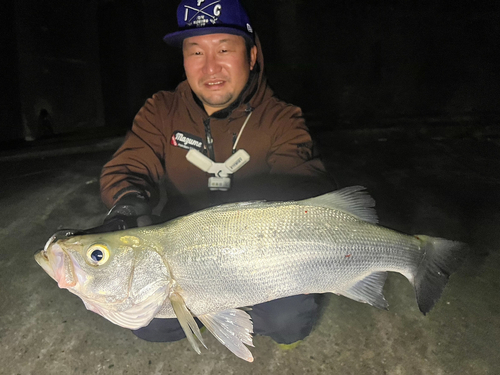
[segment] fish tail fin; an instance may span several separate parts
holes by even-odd
[[[416,293],[417,302],[420,310],[424,315],[429,312],[439,299],[448,281],[449,277],[460,265],[465,257],[467,245],[461,242],[447,240],[439,238],[421,235],[416,236],[422,243],[422,247],[424,251],[424,256],[417,269],[414,278],[413,283]]]

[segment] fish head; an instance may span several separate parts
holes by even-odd
[[[78,235],[72,236],[70,231],[66,235],[59,232],[51,237],[43,249],[35,254],[35,260],[58,284],[60,288],[67,289],[82,299],[87,309],[97,313],[116,324],[126,328],[136,329],[147,325],[164,303],[167,294],[170,278],[167,268],[155,246],[125,231],[106,233]]]

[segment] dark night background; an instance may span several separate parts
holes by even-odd
[[[333,129],[454,125],[497,125],[499,120],[500,76],[498,62],[500,55],[500,3],[496,1],[356,0],[322,1],[290,0],[242,0],[262,41],[267,74],[271,84],[280,98],[302,107],[311,126],[320,125]],[[161,37],[175,29],[177,1],[163,0],[7,0],[2,3],[1,20],[2,55],[0,113],[1,141],[32,140],[65,133],[115,129],[118,133],[130,127],[133,117],[147,98],[157,91],[174,89],[183,76],[181,53],[164,44]]]
[[[40,250],[54,232],[64,228],[84,229],[100,225],[108,211],[100,200],[99,177],[103,166],[123,141],[123,136],[145,100],[159,90],[173,90],[183,77],[181,52],[164,44],[162,37],[176,29],[177,0],[7,0],[0,1],[0,323],[0,374],[228,374],[457,375],[499,375],[500,307],[500,105],[500,0],[242,0],[261,39],[268,79],[279,97],[302,107],[326,169],[341,188],[361,184],[375,198],[381,225],[404,233],[429,235],[463,241],[470,245],[469,258],[451,279],[436,307],[426,316],[420,315],[411,284],[402,276],[391,272],[383,289],[391,308],[389,312],[328,293],[316,328],[295,350],[284,350],[267,337],[255,336],[254,363],[249,364],[232,355],[208,332],[204,334],[208,349],[198,357],[185,339],[174,343],[153,343],[138,339],[130,332],[85,309],[80,298],[63,290],[34,262],[33,253]]]

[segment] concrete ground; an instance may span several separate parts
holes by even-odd
[[[208,348],[197,356],[186,340],[167,344],[141,341],[131,333],[86,310],[80,299],[58,286],[34,261],[33,255],[58,228],[86,228],[100,223],[106,211],[99,199],[98,181],[100,168],[111,155],[116,143],[84,143],[75,148],[45,148],[3,153],[0,159],[0,374],[11,374],[358,374],[500,374],[500,306],[500,144],[497,132],[470,129],[458,135],[445,131],[413,131],[411,135],[400,131],[372,132],[327,132],[317,129],[316,134],[325,163],[342,187],[357,184],[365,185],[376,200],[381,224],[408,233],[434,235],[468,242],[471,247],[470,257],[459,271],[453,275],[441,299],[426,317],[419,312],[411,285],[402,275],[391,274],[385,286],[385,294],[390,306],[390,311],[384,311],[334,295],[327,296],[321,318],[312,333],[295,350],[283,351],[267,337],[254,337],[254,363],[247,363],[234,356],[208,333],[204,333]]]

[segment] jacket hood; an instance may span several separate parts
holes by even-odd
[[[257,63],[254,69],[255,73],[251,74],[249,78],[249,84],[247,88],[243,90],[241,97],[244,99],[240,102],[244,104],[249,103],[251,107],[255,108],[268,96],[272,96],[273,94],[272,90],[268,87],[267,83],[267,79],[264,73],[264,59],[261,45],[260,40],[256,34],[255,36],[255,44],[257,47]]]

